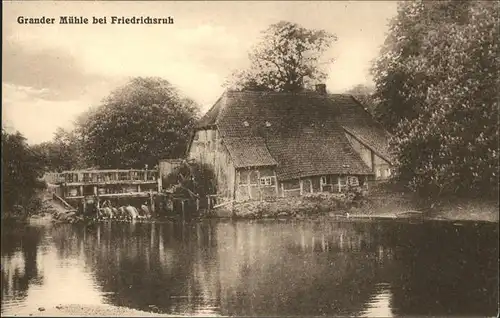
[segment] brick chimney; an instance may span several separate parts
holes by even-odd
[[[326,84],[316,84],[315,87],[315,91],[320,94],[325,95],[327,94],[326,88]]]

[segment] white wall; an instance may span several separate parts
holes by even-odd
[[[346,133],[346,136],[353,148],[361,157],[363,161],[375,174],[376,180],[381,180],[388,179],[392,175],[391,166],[387,161],[383,159],[372,151],[371,149],[367,147],[349,133]]]

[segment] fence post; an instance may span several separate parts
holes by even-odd
[[[150,213],[151,215],[155,214],[155,202],[152,191],[150,189],[149,193],[149,197]]]
[[[185,203],[183,199],[181,199],[181,204],[182,218],[183,222],[185,219]]]

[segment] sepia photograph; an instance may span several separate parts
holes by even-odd
[[[500,1],[488,0],[338,1],[39,1],[13,0],[2,2],[1,287],[1,317],[99,317],[499,317],[499,197]]]

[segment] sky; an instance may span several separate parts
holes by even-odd
[[[266,2],[235,1],[201,2],[143,2],[125,1],[93,2],[3,1],[2,110],[2,126],[12,131],[18,130],[33,144],[50,140],[58,127],[71,129],[75,116],[96,105],[115,88],[136,76],[157,76],[167,79],[183,93],[199,103],[203,114],[224,91],[222,84],[232,71],[248,66],[248,51],[259,39],[260,33],[271,24],[284,20],[297,23],[307,28],[323,29],[337,35],[338,39],[332,48],[334,63],[328,67],[329,78],[326,83],[329,92],[340,93],[358,84],[372,85],[372,80],[369,71],[371,61],[377,56],[386,34],[388,20],[396,14],[396,1]],[[110,16],[132,16],[173,17],[174,24],[142,25],[118,25],[109,23]],[[108,24],[69,25],[57,24],[60,16],[96,17],[107,17]],[[56,18],[56,24],[19,24],[18,17],[39,18],[43,16]]]

